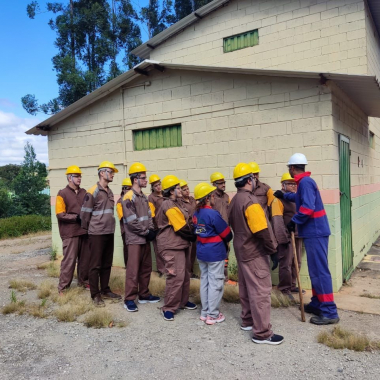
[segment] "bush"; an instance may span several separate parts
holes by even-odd
[[[41,231],[46,231],[51,230],[51,220],[50,216],[30,215],[26,215],[24,216],[15,216],[10,218],[0,219],[0,239],[8,238],[13,237],[18,237],[24,235]]]

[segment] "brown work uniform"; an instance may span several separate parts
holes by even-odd
[[[275,197],[273,191],[270,186],[257,180],[257,184],[255,189],[254,189],[253,193],[256,197],[260,205],[261,205],[269,219],[270,219],[270,213],[268,209],[270,206]]]
[[[275,198],[272,203],[270,208],[271,210],[271,221],[273,229],[278,245],[279,273],[279,282],[277,288],[284,293],[289,293],[291,290],[296,288],[296,269],[294,260],[294,256],[290,233],[288,231],[286,227],[296,212],[296,207],[295,203],[282,199]],[[297,231],[296,229],[295,237],[296,249],[299,268],[301,267],[302,243],[302,239],[297,237]]]
[[[181,198],[181,203],[182,207],[186,209],[188,213],[189,217],[189,225],[192,229],[193,228],[192,223],[192,218],[194,213],[196,209],[196,200],[192,197],[190,196],[188,200]],[[194,265],[196,257],[196,242],[192,242],[189,248],[190,254],[190,265],[189,270],[190,274],[194,274]]]
[[[125,296],[125,301],[135,300],[138,294],[140,300],[149,297],[149,283],[152,270],[152,264],[150,244],[147,240],[147,235],[150,230],[154,230],[151,209],[147,198],[144,193],[137,193],[133,188],[124,195],[122,202],[124,227],[125,233],[125,240],[128,247],[128,261],[126,269]]]
[[[121,204],[123,195],[124,197],[124,192],[122,192],[120,197],[117,202],[116,207],[117,215],[119,219],[121,235],[123,243],[123,252],[125,267],[126,269],[128,258],[128,247],[125,241],[125,235],[123,218],[122,203]]]
[[[115,219],[114,214],[114,196],[112,190],[108,187],[105,189],[98,183],[88,190],[81,209],[81,218],[82,228],[88,230],[91,253],[89,263],[89,280],[91,295],[92,299],[99,293],[106,293],[110,292],[109,283],[113,258],[114,244]],[[99,280],[100,282],[100,291],[99,288]]]
[[[87,231],[81,228],[79,217],[82,203],[86,193],[86,189],[80,188],[76,191],[68,185],[65,188],[59,191],[56,200],[56,214],[58,222],[59,231],[63,245],[63,259],[61,263],[60,277],[58,286],[58,290],[61,291],[69,287],[72,281],[77,260],[78,260],[78,284],[83,285],[88,282],[88,269],[89,251]]]
[[[162,310],[174,312],[178,309],[185,306],[189,299],[190,279],[190,273],[188,269],[190,265],[190,255],[189,253],[190,241],[184,238],[184,234],[191,235],[191,230],[188,224],[189,217],[187,212],[178,201],[174,201],[166,198],[163,203],[156,217],[156,219],[159,230],[157,237],[158,250],[164,259],[165,263],[166,279],[166,284],[164,304]]]
[[[212,208],[220,213],[224,221],[228,224],[228,210],[230,202],[230,200],[228,194],[224,193],[221,196],[216,190],[215,192],[215,203],[213,207]]]
[[[238,189],[236,194],[230,203],[229,212],[229,221],[234,233],[234,238],[233,242],[238,265],[239,281],[239,295],[242,308],[241,317],[243,326],[252,326],[254,337],[261,339],[267,339],[273,335],[270,322],[271,294],[270,255],[275,252],[277,244],[270,225],[266,216],[256,197],[249,190],[243,189]]]
[[[152,216],[155,229],[156,230],[158,229],[156,221],[156,216],[161,206],[164,199],[164,197],[162,196],[158,196],[154,193],[151,193],[148,197],[148,201],[149,201],[152,213]],[[157,241],[155,238],[152,243],[153,243],[155,258],[156,256],[156,262],[157,272],[161,273],[162,275],[165,271],[165,264],[163,259],[159,253],[158,254]]]

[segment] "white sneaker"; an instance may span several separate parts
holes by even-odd
[[[246,331],[250,331],[254,328],[251,326],[245,326],[241,325],[240,328],[241,330]]]

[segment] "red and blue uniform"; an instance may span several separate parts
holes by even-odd
[[[193,223],[195,232],[197,236],[197,258],[202,261],[209,262],[213,262],[225,260],[227,257],[227,244],[232,238],[232,233],[230,228],[223,219],[220,213],[209,206],[204,206],[195,212],[193,216]]]
[[[329,235],[331,234],[326,213],[319,190],[314,180],[310,176],[311,172],[305,172],[294,177],[297,184],[297,193],[284,193],[284,199],[291,201],[296,203],[296,213],[291,220],[297,224],[298,236],[302,238],[306,249],[308,268],[311,281],[313,294],[310,305],[319,310],[322,315],[330,319],[338,318],[337,309],[334,300],[331,275],[328,265],[328,243]]]

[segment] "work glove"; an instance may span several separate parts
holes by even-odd
[[[276,269],[278,266],[279,262],[278,257],[278,253],[276,252],[271,255],[271,258],[273,265],[271,269],[272,269],[272,271]]]
[[[276,198],[283,199],[284,197],[284,193],[282,191],[278,190],[274,193],[274,195]]]
[[[156,236],[156,231],[151,229],[150,229],[147,235],[146,236],[147,241],[149,241],[149,242],[154,240]]]
[[[296,224],[291,220],[287,225],[287,229],[291,234],[291,232],[295,232],[296,228]]]
[[[81,220],[80,215],[77,215],[76,218],[76,223],[80,224],[81,226]]]

